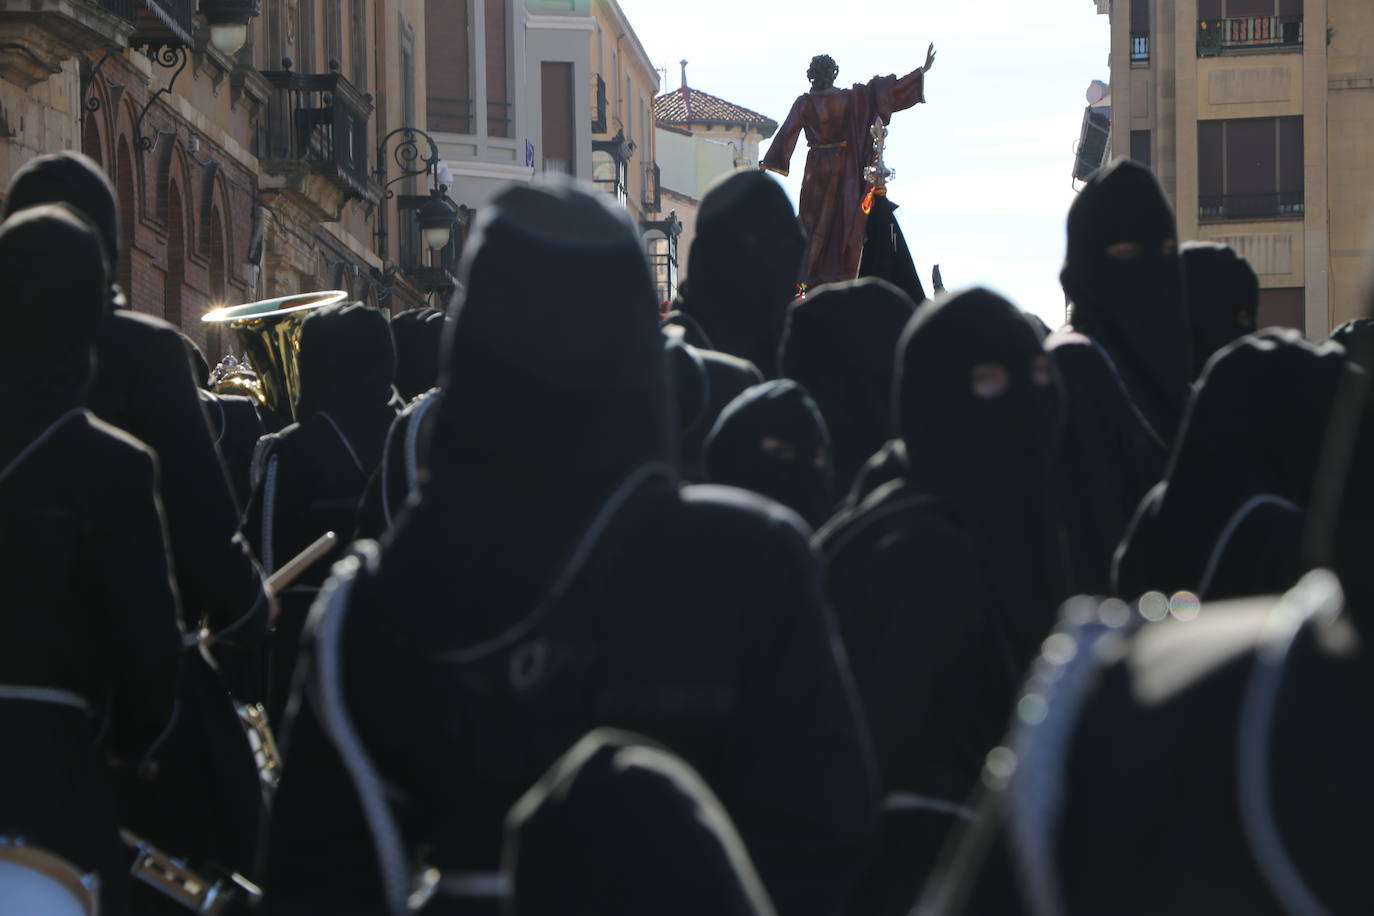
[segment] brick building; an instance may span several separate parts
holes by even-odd
[[[414,138],[422,159],[436,159],[422,139],[396,129],[425,124],[423,0],[268,0],[265,11],[251,0],[0,0],[0,185],[36,153],[80,148],[107,169],[119,195],[123,248],[118,254],[118,276],[134,308],[177,323],[215,359],[228,342],[208,338],[199,316],[219,305],[324,288],[347,289],[353,297],[394,312],[451,289],[446,271],[430,269],[415,218],[417,200],[424,201],[430,179],[423,174],[386,186],[407,162],[403,148]]]

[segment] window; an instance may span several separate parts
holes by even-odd
[[[628,201],[627,183],[628,172],[626,163],[611,153],[603,150],[594,150],[592,155],[593,173],[593,181],[607,192],[612,194],[623,207]]]
[[[1150,31],[1149,0],[1130,0],[1131,63],[1141,63],[1148,62],[1150,58]]]
[[[1198,127],[1199,218],[1204,221],[1287,218],[1301,217],[1304,211],[1303,121],[1301,117],[1199,121]]]
[[[431,131],[464,134],[474,134],[471,15],[471,0],[427,0],[425,7],[425,39],[426,45],[428,126]]]
[[[1305,289],[1299,288],[1276,288],[1260,290],[1257,324],[1259,328],[1272,327],[1285,327],[1303,330],[1305,323]]]
[[[1151,167],[1151,132],[1147,130],[1132,130],[1130,136],[1130,158],[1147,167]]]
[[[1199,0],[1197,49],[1199,56],[1262,50],[1299,50],[1303,43],[1303,0]]]
[[[401,104],[402,126],[414,126],[416,105],[414,52],[414,30],[402,16],[399,23],[400,46]],[[424,253],[419,226],[412,213],[409,218],[399,219],[400,231],[398,240],[400,263],[413,267],[424,266]],[[417,194],[417,182],[413,175],[400,182],[404,196],[413,196]],[[422,142],[417,136],[404,134],[398,139]],[[418,161],[413,167],[419,167]]]
[[[505,138],[513,137],[508,72],[508,45],[507,0],[485,0],[485,7],[487,103],[487,132],[489,136]]]
[[[573,65],[569,62],[546,62],[541,62],[542,168],[545,173],[575,174],[575,144],[573,82]]]

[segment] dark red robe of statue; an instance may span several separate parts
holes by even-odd
[[[809,92],[797,98],[760,166],[787,176],[798,135],[804,130],[809,148],[798,213],[809,242],[802,269],[802,280],[811,288],[823,283],[855,279],[858,273],[867,219],[860,206],[866,189],[862,170],[873,161],[874,143],[869,129],[877,116],[888,123],[893,112],[924,102],[924,69],[918,69],[903,77],[882,76],[846,90],[836,89]]]

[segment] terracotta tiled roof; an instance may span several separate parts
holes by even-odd
[[[778,123],[764,115],[688,86],[684,86],[679,89],[657,97],[654,103],[655,119],[666,125],[683,125],[700,123],[752,125],[760,129],[765,139],[772,136],[778,128]]]

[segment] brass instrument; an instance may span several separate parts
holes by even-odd
[[[347,291],[332,290],[299,294],[213,310],[202,317],[202,321],[222,323],[235,332],[244,351],[243,359],[228,357],[217,366],[214,373],[216,393],[244,395],[252,398],[279,415],[296,419],[296,409],[299,396],[299,368],[300,328],[305,318],[315,309],[348,299]]]

